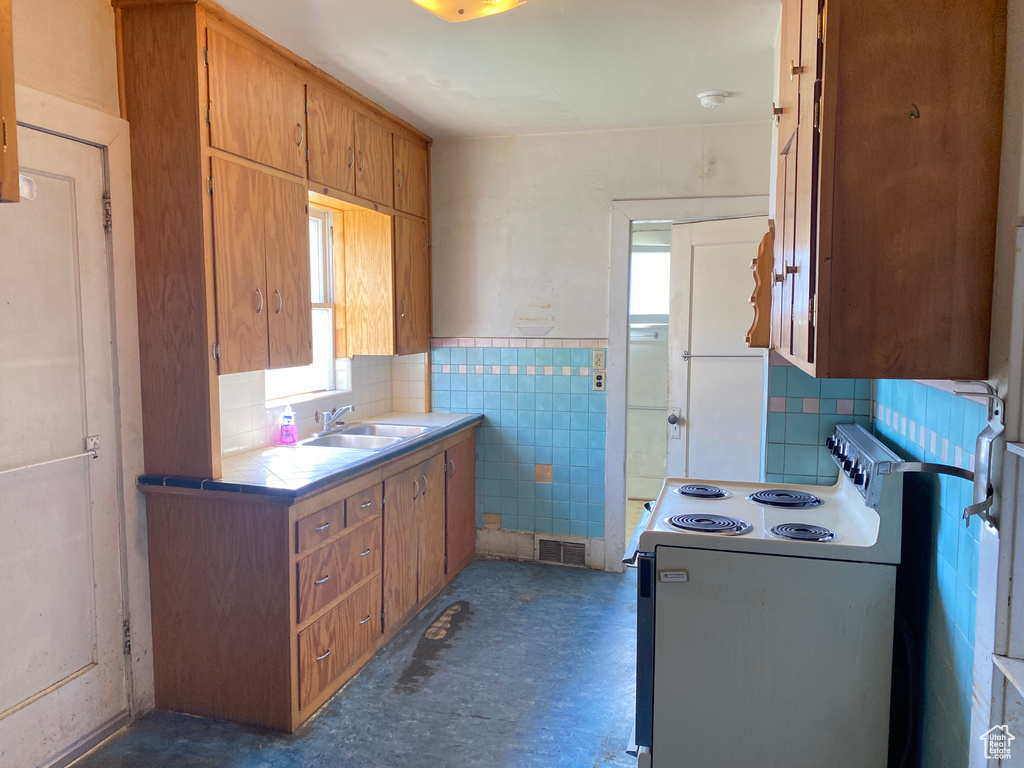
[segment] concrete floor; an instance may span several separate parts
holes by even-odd
[[[150,713],[76,764],[76,768],[295,768],[590,768],[637,765],[624,751],[631,731],[634,695],[635,635],[635,583],[632,570],[624,576],[560,567],[477,559],[299,731],[290,735],[165,712]],[[426,631],[443,615],[451,622],[443,638],[429,639]]]

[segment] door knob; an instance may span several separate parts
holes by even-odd
[[[679,421],[679,416],[674,413],[670,413],[667,418],[667,422],[671,425],[676,425]]]

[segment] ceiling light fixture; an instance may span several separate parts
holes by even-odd
[[[525,0],[412,0],[418,5],[426,9],[442,19],[452,22],[462,22],[511,10],[525,3]]]
[[[724,91],[706,91],[697,94],[698,99],[704,108],[712,109],[721,105],[730,94]]]

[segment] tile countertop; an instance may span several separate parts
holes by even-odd
[[[227,457],[223,461],[223,477],[217,480],[191,477],[144,474],[137,479],[138,486],[160,486],[247,493],[287,499],[293,499],[346,480],[376,466],[401,456],[482,421],[483,414],[432,413],[390,413],[367,419],[367,423],[410,425],[431,427],[430,431],[416,437],[406,439],[391,447],[377,451],[297,445],[293,446],[270,446]]]

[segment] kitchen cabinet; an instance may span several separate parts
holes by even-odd
[[[307,86],[309,149],[308,169],[309,181],[317,187],[322,187],[323,194],[329,194],[331,188],[356,195],[355,112],[342,100],[324,89],[313,86]]]
[[[446,514],[445,527],[445,573],[456,572],[472,559],[475,553],[476,509],[475,438],[471,436],[446,450],[445,465],[446,498],[445,505]]]
[[[363,114],[357,114],[355,118],[354,131],[355,153],[355,179],[357,196],[391,207],[393,202],[392,168],[393,164],[391,132],[381,123]]]
[[[473,499],[458,498],[445,468],[454,457],[456,479],[476,476],[466,446],[474,443],[472,426],[330,486],[293,499],[269,495],[141,485],[147,499],[156,699],[157,707],[290,731],[302,724],[460,571],[473,557],[464,540],[453,544],[464,555],[460,561],[444,563],[451,521],[465,518],[453,505],[473,505]]]
[[[13,34],[12,9],[11,0],[0,0],[0,202],[18,202],[20,198],[14,85]]]
[[[438,453],[426,461],[385,480],[384,548],[389,553],[384,570],[384,625],[385,631],[403,622],[410,609],[438,586],[444,578],[445,490],[444,453]]]
[[[784,0],[781,42],[780,103],[776,105],[778,136],[772,346],[791,362],[817,377],[864,378],[987,378],[1005,53],[1006,6],[994,0],[956,0],[937,15],[919,2],[852,4],[847,0]],[[902,28],[915,34],[891,34]]]
[[[428,152],[424,147],[400,136],[395,135],[394,140],[394,148],[395,186],[394,193],[396,209],[424,219],[427,217],[429,209],[429,191]]]
[[[399,215],[394,217],[395,305],[396,354],[403,355],[425,352],[429,349],[431,322],[431,310],[430,257],[427,228],[423,221]]]
[[[221,474],[219,374],[309,362],[308,296],[308,245],[297,247],[309,228],[304,219],[309,198],[326,188],[335,203],[388,217],[394,213],[393,140],[398,136],[425,150],[431,139],[206,0],[112,0],[116,27],[123,116],[132,124],[131,159],[146,472],[217,479]],[[0,167],[0,195],[7,197],[17,189],[16,161],[12,159],[13,118],[8,118],[8,148]],[[387,354],[394,354],[394,284],[390,284],[379,308],[388,318]],[[0,58],[0,113],[8,108],[10,71]],[[388,275],[394,271],[393,227],[387,219],[384,261]],[[9,0],[0,0],[0,20],[9,15]],[[9,56],[0,22],[0,57]],[[307,97],[313,113],[305,115]]]
[[[343,211],[344,235],[346,346],[350,354],[373,355],[402,355],[425,352],[429,349],[431,316],[430,309],[430,260],[426,224],[420,220],[400,215],[392,216],[371,211]]]
[[[214,156],[211,167],[219,372],[223,374],[311,364],[312,360],[311,291],[308,237],[305,208],[305,185],[261,172]]]
[[[208,117],[211,146],[299,176],[305,176],[306,128],[304,84],[295,67],[241,32],[213,21],[207,29],[207,56],[209,75]]]

